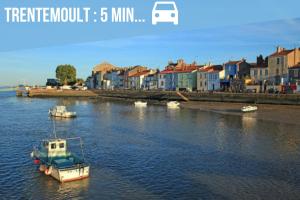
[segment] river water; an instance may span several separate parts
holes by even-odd
[[[155,199],[300,199],[300,125],[259,120],[249,115],[240,116],[186,109],[170,110],[163,106],[150,105],[146,108],[139,109],[134,107],[132,103],[81,99],[43,99],[17,98],[13,92],[0,92],[0,199]],[[74,137],[79,136],[83,139],[85,157],[91,166],[90,178],[79,181],[61,184],[52,178],[39,172],[29,156],[33,146],[38,144],[40,140],[48,138],[53,131],[54,122],[58,137]],[[66,105],[69,110],[78,112],[78,118],[70,120],[58,120],[54,121],[48,117],[48,109],[56,105]]]

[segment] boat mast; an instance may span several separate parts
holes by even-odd
[[[53,133],[55,140],[57,137],[56,133],[55,120],[52,120],[53,122]]]

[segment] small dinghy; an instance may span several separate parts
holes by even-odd
[[[34,160],[34,164],[39,165],[39,170],[47,175],[49,175],[61,182],[66,182],[83,179],[89,177],[89,164],[85,163],[82,150],[82,158],[75,155],[68,151],[67,146],[67,141],[76,139],[80,140],[81,147],[82,149],[82,143],[81,138],[77,138],[61,139],[55,138],[51,139],[43,140],[40,146],[34,149],[32,153],[31,152],[31,156]]]
[[[70,118],[76,117],[76,112],[71,112],[67,111],[66,107],[64,106],[55,106],[55,107],[49,110],[49,114],[54,117]]]
[[[147,106],[147,102],[137,101],[133,103],[136,105],[134,106],[139,107],[146,107]]]
[[[175,101],[171,101],[167,103],[167,107],[172,109],[175,108],[179,108],[180,104],[179,102]]]
[[[245,106],[241,108],[241,111],[244,112],[251,112],[259,110],[258,109],[258,107],[256,106]]]

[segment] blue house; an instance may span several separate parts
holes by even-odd
[[[159,80],[160,82],[160,88],[166,90],[172,91],[176,90],[176,85],[178,81],[178,75],[175,71],[169,70],[164,70],[159,74],[160,78]]]
[[[250,71],[251,65],[248,63],[247,63],[245,59],[241,59],[243,60],[235,61],[230,61],[224,64],[223,66],[224,74],[221,80],[220,79],[222,88],[225,88],[230,86],[230,82],[235,79],[239,79],[241,80],[246,77],[250,77]]]

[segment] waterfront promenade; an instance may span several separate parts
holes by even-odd
[[[148,91],[126,90],[87,90],[83,91],[77,90],[59,90],[33,89],[29,91],[29,97],[77,97],[110,98],[131,100],[140,99],[144,100],[163,101],[183,101],[182,97],[178,95],[178,93],[174,91]],[[271,94],[237,93],[208,93],[186,92],[180,93],[191,101],[212,102],[240,103],[272,104],[281,105],[300,105],[300,94]]]

